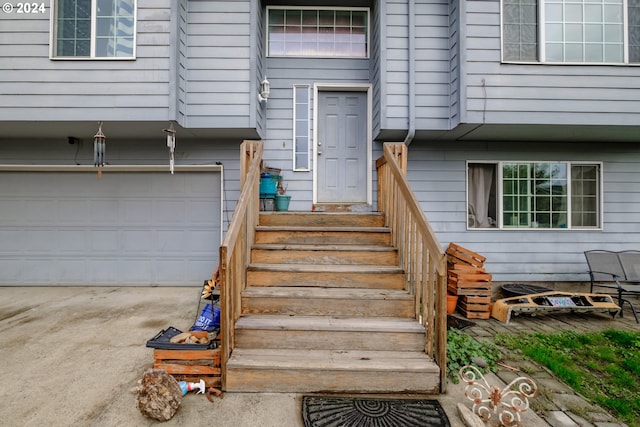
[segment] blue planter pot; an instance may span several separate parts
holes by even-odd
[[[274,198],[277,192],[277,176],[268,174],[269,173],[265,173],[261,175],[260,182],[260,187],[259,191],[260,195],[260,198]]]
[[[276,210],[279,211],[288,211],[290,201],[291,197],[290,195],[277,195],[275,196],[275,200]]]

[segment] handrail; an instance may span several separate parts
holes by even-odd
[[[221,356],[222,388],[226,390],[226,364],[234,348],[235,340],[235,324],[241,313],[241,294],[246,286],[246,271],[250,261],[250,250],[254,241],[255,229],[258,224],[259,214],[259,183],[264,144],[260,141],[244,141],[241,146],[240,176],[241,184],[241,193],[224,240],[220,248],[220,264],[219,268],[220,276],[221,326]]]
[[[378,172],[378,210],[384,212],[386,225],[391,229],[393,245],[398,249],[400,264],[407,274],[406,290],[415,296],[415,317],[424,325],[426,332],[425,352],[434,359],[440,370],[440,391],[444,393],[446,386],[446,327],[447,323],[446,308],[446,255],[439,242],[406,179],[407,161],[407,146],[401,143],[385,143],[383,147],[383,156],[377,160],[376,165]]]

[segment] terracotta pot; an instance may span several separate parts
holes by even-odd
[[[452,314],[455,312],[457,304],[458,299],[458,295],[453,295],[447,294],[447,314]]]

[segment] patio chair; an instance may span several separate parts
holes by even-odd
[[[619,251],[619,252],[604,250],[592,250],[584,252],[589,268],[591,287],[591,293],[594,287],[613,289],[621,309],[620,316],[623,317],[623,307],[625,303],[629,305],[634,315],[636,322],[639,323],[637,312],[634,306],[625,296],[640,296],[640,251],[635,250]]]

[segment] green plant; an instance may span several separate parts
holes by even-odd
[[[576,391],[613,413],[631,427],[640,427],[640,333],[617,330],[608,330],[601,332],[581,334],[569,331],[551,334],[530,334],[514,335],[500,334],[496,335],[496,343],[509,349],[519,351],[527,357],[550,369],[553,373]]]
[[[456,385],[459,381],[458,372],[462,367],[470,364],[476,367],[484,374],[488,371],[497,372],[497,362],[501,359],[501,354],[497,346],[487,341],[480,342],[469,335],[464,333],[457,329],[453,328],[447,332],[447,375]],[[486,366],[480,366],[472,361],[472,358],[481,358],[486,362]]]

